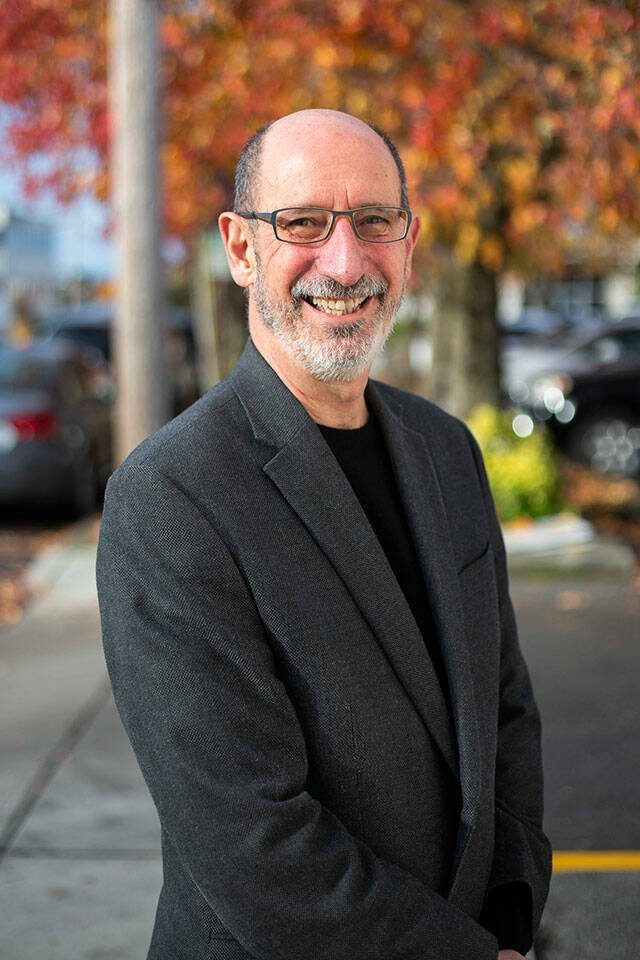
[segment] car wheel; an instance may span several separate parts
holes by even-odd
[[[569,452],[577,460],[597,473],[629,477],[640,476],[640,424],[626,411],[604,410],[587,417],[575,425],[569,445]]]

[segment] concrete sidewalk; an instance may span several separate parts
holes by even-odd
[[[146,956],[161,879],[157,816],[114,708],[107,680],[100,641],[95,580],[95,544],[79,535],[65,546],[52,548],[41,556],[28,572],[32,587],[39,595],[20,622],[0,632],[0,956],[5,960],[133,960]],[[617,573],[630,567],[622,548],[588,537],[584,529],[573,534],[582,553],[592,543],[588,568]],[[549,550],[557,556],[564,537],[567,550],[573,537],[565,526],[560,535],[551,529],[533,540],[532,554],[544,547],[542,568],[549,569]],[[523,547],[520,541],[518,566],[522,566]]]
[[[74,541],[46,552],[29,573],[47,591],[31,605],[21,622],[5,629],[0,636],[0,898],[0,956],[5,960],[131,960],[146,956],[161,879],[157,817],[111,699],[100,641],[95,580],[95,545]]]

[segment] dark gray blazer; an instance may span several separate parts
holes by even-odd
[[[503,545],[478,449],[463,424],[417,396],[370,380],[366,394],[387,442],[436,621],[451,688],[453,723],[416,623],[356,497],[314,422],[250,342],[231,377],[138,447],[109,481],[98,554],[98,585],[106,656],[117,705],[161,818],[165,875],[149,957],[165,960],[496,960],[497,940],[476,922],[487,891],[504,882],[524,881],[531,890],[533,929],[539,921],[548,888],[551,850],[541,829],[542,791],[538,717],[509,602]]]

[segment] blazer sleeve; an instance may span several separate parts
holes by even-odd
[[[379,858],[306,790],[307,760],[303,730],[275,666],[266,631],[243,575],[209,519],[174,482],[144,461],[121,466],[108,483],[98,551],[97,576],[104,647],[116,702],[165,831],[197,889],[234,938],[257,960],[450,960],[496,960],[498,946],[494,935],[402,869]]]
[[[493,862],[488,888],[485,914],[494,913],[496,904],[517,902],[520,915],[519,930],[530,920],[531,939],[537,931],[548,892],[551,874],[551,846],[542,829],[543,809],[543,783],[539,713],[533,695],[529,674],[520,650],[514,613],[509,594],[505,548],[479,447],[471,433],[467,430],[482,488],[489,524],[498,590],[501,644],[500,651],[500,696],[495,787],[495,841]],[[500,930],[494,928],[502,942],[501,930],[506,926],[500,923]]]

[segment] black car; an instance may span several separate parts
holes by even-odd
[[[110,363],[112,351],[111,343],[112,311],[110,305],[99,303],[89,303],[75,306],[58,307],[48,312],[39,322],[42,334],[47,338],[62,339],[99,350],[106,361]]]
[[[111,426],[112,386],[107,366],[98,351],[84,349],[66,341],[33,344],[22,349],[0,346],[0,505],[24,504],[68,507],[77,515],[82,515],[95,507],[99,493],[111,470]]]
[[[557,312],[543,307],[526,307],[515,322],[505,323],[501,329],[502,339],[508,344],[517,344],[523,342],[548,342],[550,337],[560,337],[571,330],[571,324],[569,320]]]
[[[518,399],[536,421],[545,421],[558,446],[571,457],[600,473],[640,477],[640,319],[632,319],[611,326],[577,345],[561,358],[556,357],[548,369],[533,376]]]
[[[40,317],[39,326],[43,338],[74,343],[99,350],[107,363],[112,364],[114,351],[112,337],[114,326],[113,310],[110,305],[102,303],[88,303],[83,305],[59,307]],[[199,394],[196,373],[196,351],[189,310],[174,307],[167,311],[164,335],[165,358],[172,415],[176,415],[196,400]]]

